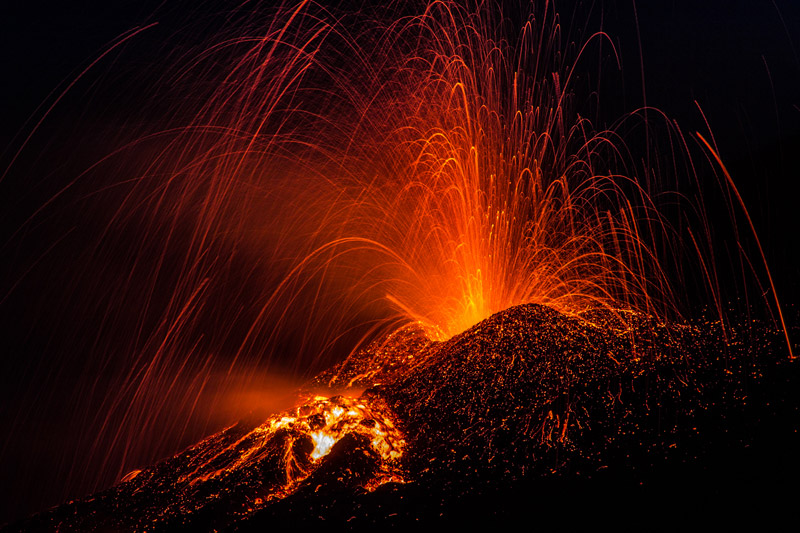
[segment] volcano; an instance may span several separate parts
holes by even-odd
[[[5,531],[93,530],[114,531],[211,530],[252,531],[280,527],[411,525],[420,521],[444,520],[466,524],[525,523],[532,527],[559,525],[569,528],[600,523],[660,525],[702,519],[716,525],[751,519],[762,525],[797,514],[795,477],[800,470],[796,454],[800,416],[796,392],[799,365],[784,358],[780,331],[749,319],[738,329],[713,320],[667,324],[634,312],[593,311],[569,317],[543,305],[527,304],[500,312],[447,341],[432,341],[421,326],[406,327],[356,353],[314,379],[299,391],[297,407],[264,420],[242,421],[153,466],[128,474],[115,486],[85,499],[72,501],[6,527]]]

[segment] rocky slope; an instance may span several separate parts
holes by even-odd
[[[434,342],[412,326],[368,347],[313,380],[299,395],[297,408],[264,421],[241,422],[144,471],[129,475],[120,484],[85,500],[71,502],[12,525],[7,530],[262,530],[277,526],[342,526],[410,525],[420,520],[446,520],[466,523],[530,520],[531,525],[628,524],[682,523],[684,515],[699,513],[712,524],[741,524],[744,518],[767,520],[792,512],[796,489],[780,487],[800,471],[793,451],[798,443],[798,364],[786,362],[778,333],[760,324],[723,329],[719,322],[669,325],[632,313],[593,312],[571,318],[544,306],[524,305],[499,313],[445,342]],[[321,389],[338,389],[336,396],[319,395]]]

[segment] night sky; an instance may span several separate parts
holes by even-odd
[[[0,16],[0,62],[3,74],[0,86],[0,172],[9,171],[0,185],[0,325],[3,331],[0,406],[0,425],[9,430],[0,449],[0,480],[3,494],[18,494],[0,503],[0,523],[84,493],[88,488],[63,482],[65,458],[81,454],[72,433],[80,429],[61,426],[63,415],[56,408],[76,377],[66,372],[61,379],[52,379],[53,361],[86,348],[74,338],[92,330],[98,316],[67,316],[54,325],[51,313],[70,309],[71,294],[59,276],[75,251],[55,243],[76,213],[52,211],[46,220],[25,223],[74,176],[114,148],[114,132],[151,118],[137,116],[139,73],[157,69],[171,35],[189,19],[196,22],[208,16],[207,33],[213,35],[214,19],[226,10],[219,3],[161,2],[140,0],[48,2],[10,0]],[[617,70],[608,50],[585,60],[587,73],[602,73],[599,117],[608,123],[646,103],[677,121],[685,132],[708,131],[696,103],[703,109],[720,151],[748,207],[773,272],[780,297],[788,304],[800,304],[800,227],[796,206],[800,144],[800,4],[794,0],[677,0],[653,1],[610,0],[603,2],[556,2],[567,27],[603,28],[618,47],[622,69]],[[39,104],[51,105],[51,93],[58,94],[115,39],[129,29],[158,22],[100,61],[57,104],[10,168],[9,164],[23,141],[42,114]],[[20,398],[43,398],[37,408],[25,409]],[[42,427],[50,424],[64,434],[42,432]],[[59,386],[38,391],[44,379]],[[199,44],[208,39],[201,30],[194,35]]]

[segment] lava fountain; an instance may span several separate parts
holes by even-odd
[[[22,224],[19,236],[70,218],[81,236],[60,235],[77,247],[74,259],[57,278],[69,289],[55,306],[60,315],[94,316],[76,389],[74,424],[82,428],[81,446],[89,457],[66,468],[72,478],[87,470],[80,490],[102,486],[140,464],[171,453],[217,426],[211,415],[234,390],[251,389],[270,371],[310,377],[374,341],[418,326],[430,342],[445,342],[493,315],[524,304],[537,304],[587,324],[600,312],[622,325],[642,315],[661,323],[677,319],[688,304],[674,286],[701,287],[706,302],[722,311],[719,271],[704,199],[670,188],[680,182],[700,183],[691,149],[702,149],[714,167],[718,151],[701,137],[687,136],[664,118],[668,149],[641,158],[624,141],[633,121],[649,131],[658,112],[632,112],[610,127],[597,128],[578,95],[592,89],[583,74],[589,51],[603,50],[618,65],[614,42],[602,31],[573,35],[562,27],[554,5],[547,1],[525,9],[503,3],[437,1],[349,11],[305,1],[261,11],[245,5],[201,29],[191,25],[177,32],[163,65],[146,78],[141,121],[116,132],[110,153],[72,179]],[[312,425],[299,413],[273,419],[259,430],[273,435],[287,424]],[[349,424],[366,434],[360,412],[374,409],[351,398],[341,412],[358,411]],[[145,26],[111,44],[108,53],[158,26]],[[329,418],[328,398],[318,397],[313,406]],[[64,371],[54,368],[48,380],[58,380]],[[46,408],[30,397],[31,410]],[[329,437],[319,434],[314,449]],[[723,201],[732,193],[725,181]]]

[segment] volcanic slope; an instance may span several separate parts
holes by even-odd
[[[779,332],[748,320],[743,328],[724,328],[718,320],[672,326],[631,312],[593,311],[569,317],[547,307],[531,304],[505,310],[444,342],[431,341],[420,327],[409,326],[358,352],[307,384],[295,409],[258,423],[241,422],[90,498],[70,502],[10,526],[7,530],[260,530],[274,526],[338,526],[409,525],[423,519],[472,523],[533,518],[537,524],[594,523],[598,520],[647,523],[654,511],[677,522],[697,510],[718,525],[721,516],[735,524],[753,506],[775,518],[793,496],[775,484],[800,472],[794,452],[798,439],[797,364],[784,362]],[[319,391],[336,390],[334,397]]]

